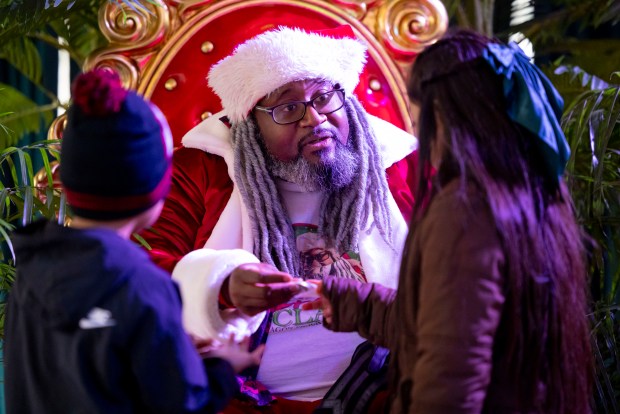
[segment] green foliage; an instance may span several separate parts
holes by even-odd
[[[568,37],[550,44],[542,44],[537,47],[537,53],[541,55],[558,55],[563,56],[563,64],[578,66],[583,70],[608,82],[614,82],[612,74],[619,69],[620,55],[620,39],[614,39],[580,40]],[[616,84],[620,79],[616,79]]]
[[[605,23],[618,23],[620,19],[620,2],[616,0],[557,0],[553,2],[557,9],[527,22],[512,26],[500,33],[494,32],[494,18],[497,7],[508,7],[511,3],[507,1],[483,0],[442,0],[452,20],[457,26],[471,29],[487,35],[507,39],[513,34],[520,33],[532,42],[537,56],[563,56],[565,64],[575,65],[608,81],[612,72],[619,70],[617,62],[620,62],[620,40],[614,39],[591,40],[578,38],[568,34],[596,28]],[[526,3],[522,3],[522,7],[534,7],[536,0],[530,0]]]
[[[42,67],[41,58],[37,49],[33,41],[26,37],[20,37],[9,40],[0,47],[0,58],[5,60],[19,71],[31,81],[36,83],[41,81]]]
[[[564,58],[560,58],[551,65],[542,68],[545,73],[550,79],[561,94],[565,103],[573,103],[585,92],[591,90],[598,90],[608,88],[610,84],[597,76],[587,72],[577,66],[564,64]]]
[[[56,94],[46,89],[41,83],[43,68],[37,43],[43,42],[57,49],[67,51],[73,62],[80,66],[93,51],[106,43],[98,27],[98,10],[107,1],[100,0],[0,0],[0,57],[21,73],[31,84],[49,99],[45,104],[38,104],[10,85],[0,84],[0,341],[4,332],[4,322],[5,296],[15,279],[15,258],[9,232],[40,218],[55,219],[64,224],[67,217],[64,195],[53,184],[53,162],[59,158],[56,141],[44,141],[19,148],[15,146],[20,138],[29,133],[38,133],[48,128],[53,118],[54,111],[59,107],[68,108],[69,102],[60,102]],[[122,5],[143,14],[149,12],[145,4],[160,4],[155,0],[107,0],[111,3]],[[35,153],[40,155],[43,161],[46,180],[42,187],[35,187],[32,157]],[[136,239],[146,245],[145,240]]]
[[[471,29],[489,36],[493,36],[493,23],[495,4],[495,0],[443,0],[444,5],[449,15],[456,20],[458,26]]]
[[[49,127],[55,109],[68,107],[69,102],[60,102],[55,93],[46,89],[41,82],[43,68],[40,53],[37,44],[43,43],[68,52],[71,58],[78,66],[82,66],[86,58],[96,49],[105,45],[106,41],[98,27],[98,10],[107,0],[46,0],[42,1],[26,0],[0,0],[0,59],[4,60],[26,77],[33,85],[47,97],[47,102],[38,105],[15,89],[7,85],[0,85],[0,109],[0,113],[11,112],[0,116],[0,148],[17,144],[19,139],[32,132],[37,133]],[[155,0],[131,1],[127,0],[108,0],[111,3],[122,5],[143,14],[149,12],[145,4],[160,4]]]
[[[620,411],[620,324],[620,208],[620,87],[610,85],[575,68],[559,71],[564,75],[569,74],[575,84],[587,89],[571,100],[564,113],[562,124],[572,152],[567,168],[566,178],[573,198],[577,217],[592,239],[593,245],[590,251],[590,265],[591,289],[594,302],[591,317],[594,354],[596,363],[596,411],[603,413],[614,413]]]
[[[567,178],[574,201],[578,218],[589,234],[595,238],[601,249],[593,258],[597,273],[592,276],[601,280],[602,285],[595,287],[601,291],[601,299],[612,304],[620,304],[619,282],[620,278],[620,101],[620,87],[610,86],[603,89],[594,89],[584,92],[566,107],[563,123],[563,127],[572,150],[572,154],[567,167]]]
[[[53,111],[59,106],[57,101],[46,105],[39,105],[11,86],[0,83],[0,148],[5,148],[16,143],[18,139],[28,133],[38,133],[43,130],[47,129],[53,118]]]
[[[556,7],[554,11],[517,26],[511,27],[510,31],[514,32],[518,31],[523,33],[535,43],[549,41],[555,41],[560,40],[565,37],[567,32],[571,27],[575,27],[580,30],[599,27],[603,23],[617,23],[620,19],[620,4],[615,0],[557,0],[553,2]],[[529,4],[533,5],[534,1],[530,0]]]
[[[563,127],[572,151],[567,170],[567,180],[575,205],[577,217],[591,238],[590,268],[591,288],[594,301],[591,315],[592,325],[592,343],[594,352],[596,376],[594,400],[596,411],[602,413],[620,413],[620,271],[620,93],[617,85],[620,81],[618,72],[620,59],[620,39],[583,40],[567,34],[595,28],[604,23],[620,21],[620,2],[616,0],[556,0],[557,9],[549,14],[510,28],[502,33],[493,33],[495,2],[487,0],[444,0],[448,13],[458,26],[469,28],[488,35],[507,39],[513,34],[520,33],[531,41],[537,56],[562,56],[547,73],[562,95],[567,105],[563,119]],[[526,6],[535,5],[532,0]]]
[[[620,312],[620,306],[604,306],[599,304],[593,313],[591,314],[592,326],[593,349],[594,353],[596,374],[595,391],[595,408],[597,413],[611,414],[620,412],[620,321],[617,319]]]
[[[15,43],[19,43],[20,39],[40,40],[56,48],[67,50],[75,61],[81,65],[88,54],[95,48],[105,44],[105,40],[98,30],[97,17],[97,10],[106,0],[93,0],[67,1],[57,0],[53,3],[49,0],[43,1],[17,0],[6,6],[0,6],[0,45],[4,45],[0,48],[0,57],[4,57],[2,51],[7,46],[21,54],[24,49]],[[87,50],[83,46],[84,37],[80,38],[80,33],[89,33],[91,46]],[[63,38],[64,42],[59,41],[59,37]]]
[[[73,59],[80,65],[84,62],[85,58],[94,50],[105,45],[105,41],[102,36],[98,28],[97,13],[97,1],[90,8],[79,12],[73,13],[61,20],[55,20],[48,23],[53,33],[65,40],[57,47],[68,50]]]
[[[57,148],[59,141],[42,141],[23,147],[8,147],[0,152],[0,296],[0,340],[3,336],[4,312],[4,294],[11,288],[15,275],[15,259],[13,246],[10,237],[10,232],[16,228],[26,225],[34,220],[42,218],[54,219],[63,224],[67,218],[65,198],[60,189],[54,186],[53,173],[54,161],[58,160],[59,156]],[[32,157],[34,153],[40,154],[44,161],[45,180],[35,184],[35,175],[32,165]]]
[[[15,267],[11,264],[0,262],[0,340],[3,340],[4,336],[4,323],[5,319],[6,299],[6,294],[9,290],[13,283],[15,278]],[[6,223],[0,220],[0,224],[3,228]]]
[[[493,33],[495,9],[501,0],[443,0],[451,19],[459,26],[504,39],[518,32],[531,41],[537,57],[561,57],[546,72],[563,97],[566,105],[563,120],[563,127],[572,151],[566,176],[579,220],[591,238],[590,261],[590,278],[593,301],[591,317],[596,376],[594,401],[596,411],[602,413],[620,413],[620,168],[620,94],[618,85],[620,81],[620,39],[585,39],[570,35],[595,29],[604,23],[620,23],[620,0],[555,0],[553,12],[512,27],[501,33]],[[535,0],[530,0],[524,5],[534,7]],[[503,7],[512,3],[504,0]]]
[[[579,33],[596,28],[605,23],[616,24],[620,19],[620,3],[616,0],[555,0],[556,5],[560,8],[548,14],[509,29],[510,33],[520,32],[533,43],[537,56],[563,56],[563,63],[577,66],[609,82],[612,73],[618,70],[618,62],[620,62],[620,39],[585,39],[576,37],[570,33]]]
[[[10,1],[0,0],[0,58],[17,70],[38,90],[47,98],[47,102],[37,104],[10,85],[0,85],[0,113],[6,113],[0,117],[0,148],[14,145],[28,133],[37,133],[48,128],[53,118],[54,110],[60,107],[67,107],[69,102],[60,102],[56,94],[46,89],[41,82],[43,70],[40,53],[37,44],[42,42],[56,48],[68,51],[73,61],[81,65],[88,54],[104,44],[104,39],[98,29],[97,10],[104,0],[42,1],[22,0]]]

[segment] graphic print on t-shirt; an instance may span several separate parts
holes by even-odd
[[[317,279],[321,280],[326,276],[332,276],[358,280],[362,282],[366,282],[359,254],[350,251],[341,254],[334,248],[328,248],[324,239],[317,234],[317,226],[308,224],[294,224],[297,246],[302,264],[302,274],[304,279]],[[302,304],[313,299],[293,299],[292,301],[281,305],[272,310],[270,329],[269,333],[278,333],[311,326],[322,325],[322,310],[312,310],[306,311],[301,309]]]
[[[328,390],[348,365],[355,348],[364,340],[356,333],[335,333],[322,326],[323,316],[320,310],[301,310],[303,303],[312,299],[297,297],[269,312],[270,316],[266,346],[256,379],[263,383],[273,393],[284,398],[292,398],[296,400],[313,401],[322,398]],[[294,183],[277,180],[278,189],[295,232],[297,250],[300,255],[301,265],[300,274],[293,275],[305,279],[322,279],[329,275],[366,281],[358,252],[344,252],[326,247],[331,245],[317,236],[318,224],[323,213],[323,202],[325,195],[322,191],[309,192]]]
[[[317,226],[306,224],[298,224],[294,226],[296,238],[297,250],[299,251],[302,265],[302,272],[304,279],[318,279],[322,280],[325,276],[332,276],[358,280],[365,283],[366,281],[359,256],[356,252],[349,251],[341,254],[333,247],[326,247],[326,243],[324,239],[317,234]]]

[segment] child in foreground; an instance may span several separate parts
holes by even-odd
[[[159,215],[170,184],[172,141],[167,122],[157,108],[134,93],[123,89],[117,76],[107,71],[94,71],[80,75],[74,84],[73,97],[62,142],[62,163],[60,176],[65,194],[74,214],[70,228],[49,221],[40,221],[16,231],[13,237],[17,269],[16,281],[11,291],[7,309],[5,355],[7,409],[9,413],[213,413],[221,410],[238,389],[235,373],[259,362],[262,349],[248,354],[246,344],[226,343],[220,346],[203,341],[192,342],[182,327],[180,295],[175,284],[166,273],[151,263],[143,250],[129,240],[132,234],[152,224]],[[210,345],[203,360],[196,348],[204,353],[205,345]]]

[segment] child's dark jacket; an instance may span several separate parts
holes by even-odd
[[[17,269],[16,281],[10,293],[6,319],[5,357],[7,409],[9,413],[160,413],[218,412],[238,389],[231,365],[218,358],[201,360],[182,327],[180,297],[175,284],[168,275],[154,266],[139,247],[108,230],[81,230],[62,227],[50,222],[38,222],[16,232],[13,239]]]

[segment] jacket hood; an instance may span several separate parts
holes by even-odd
[[[124,240],[111,230],[91,229],[86,230],[63,227],[51,222],[40,221],[15,231],[12,237],[16,258],[16,280],[11,292],[14,300],[18,301],[27,312],[33,312],[44,323],[57,328],[69,328],[77,324],[101,299],[115,290],[125,282],[129,271],[140,255],[146,254],[131,242]]]

